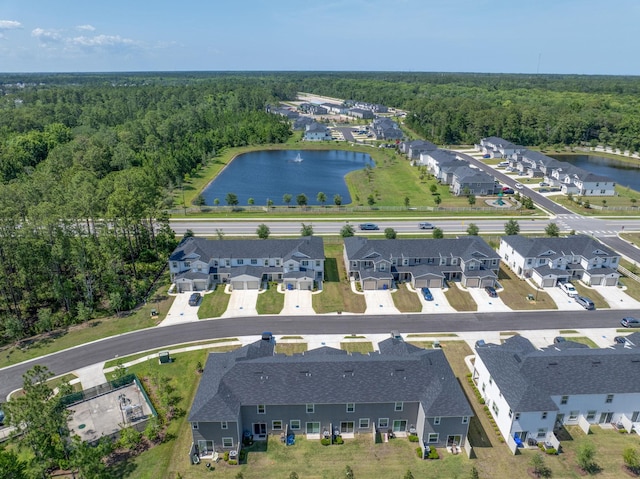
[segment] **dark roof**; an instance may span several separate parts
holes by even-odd
[[[541,350],[536,350],[528,340],[519,336],[515,336],[505,341],[502,345],[492,345],[488,347],[476,348],[476,353],[484,364],[512,410],[520,412],[533,411],[550,411],[558,409],[551,396],[638,393],[640,389],[640,350],[636,348],[612,348],[596,349],[576,347],[563,348],[554,346]]]
[[[186,271],[175,276],[176,281],[177,280],[182,278],[190,280],[207,279],[208,281],[209,276],[207,273],[190,271]]]
[[[380,343],[380,353],[346,355],[341,352],[330,353],[330,348],[322,348],[321,354],[311,352],[290,356],[273,354],[273,343],[261,340],[230,353],[210,353],[189,417],[189,421],[211,422],[237,420],[240,407],[244,405],[332,404],[394,402],[421,402],[428,416],[457,417],[474,415],[472,410],[442,351],[438,349],[422,350],[390,338]]]
[[[292,257],[315,259],[324,259],[324,249],[322,237],[316,236],[309,236],[295,239],[237,240],[214,240],[196,237],[185,238],[178,246],[170,256],[170,261],[181,261],[185,259],[199,259],[207,263],[212,258],[279,258],[288,259]]]
[[[456,238],[432,239],[389,239],[371,240],[364,237],[354,236],[343,239],[348,259],[353,260],[373,259],[379,257],[389,260],[393,258],[403,258],[454,257],[458,257],[465,261],[472,258],[483,257],[499,259],[499,255],[480,237],[472,236]]]
[[[525,258],[542,256],[546,253],[545,257],[552,259],[562,256],[569,255],[578,255],[586,258],[618,256],[615,252],[601,243],[590,237],[585,235],[572,235],[565,237],[547,237],[531,238],[518,235],[511,235],[500,238]]]

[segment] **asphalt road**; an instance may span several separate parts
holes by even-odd
[[[354,333],[369,334],[384,334],[395,329],[402,333],[466,331],[504,331],[609,327],[619,327],[619,319],[625,316],[637,316],[639,312],[632,310],[599,310],[586,313],[582,311],[546,311],[542,312],[524,311],[504,313],[456,313],[443,315],[423,314],[408,314],[379,316],[371,315],[337,315],[298,317],[277,316],[218,319],[143,330],[113,337],[83,345],[0,370],[0,398],[4,398],[12,391],[22,386],[22,374],[36,364],[44,365],[57,375],[63,374],[100,362],[149,350],[162,348],[181,343],[219,338],[255,335],[267,330],[277,335],[297,335],[350,334]]]

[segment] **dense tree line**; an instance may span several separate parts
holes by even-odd
[[[174,190],[225,147],[283,142],[291,135],[289,124],[280,117],[265,113],[265,105],[279,100],[284,91],[277,81],[266,82],[258,78],[223,77],[214,81],[184,78],[181,85],[141,76],[134,85],[129,77],[116,81],[109,76],[81,77],[78,84],[65,80],[57,84],[55,76],[13,83],[1,77],[3,95],[0,99],[0,340],[5,342],[93,317],[98,312],[120,312],[142,301],[176,243],[163,210],[173,205]]]

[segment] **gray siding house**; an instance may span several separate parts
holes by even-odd
[[[274,341],[264,339],[230,352],[210,354],[189,415],[195,452],[205,457],[216,452],[240,450],[244,438],[260,441],[271,435],[283,439],[292,435],[305,435],[308,440],[339,435],[346,440],[362,434],[371,436],[389,434],[400,436],[416,434],[422,447],[465,444],[469,422],[473,412],[441,349],[424,350],[397,339],[389,338],[379,344],[379,352],[368,354],[349,354],[345,351],[326,347],[291,356],[274,353]]]
[[[237,240],[211,240],[203,238],[191,237],[184,239],[169,257],[169,269],[172,282],[176,284],[177,292],[206,290],[219,283],[230,283],[233,289],[259,289],[263,281],[274,281],[285,284],[288,288],[312,290],[316,283],[322,283],[324,276],[324,249],[322,237],[311,236],[297,239]]]
[[[481,238],[472,236],[451,239],[407,239],[373,240],[356,236],[345,238],[343,258],[349,277],[359,282],[363,290],[391,289],[394,281],[408,282],[415,288],[430,287],[443,288],[446,281],[460,281],[464,287],[480,287],[495,286],[501,257]]]

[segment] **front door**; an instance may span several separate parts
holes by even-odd
[[[461,435],[449,435],[447,438],[447,446],[454,446],[452,445],[459,446],[461,443]]]
[[[607,412],[605,413],[601,413],[600,419],[599,423],[603,424],[604,423],[611,423],[613,414],[613,412]]]
[[[266,423],[254,423],[253,426],[253,434],[256,436],[262,436],[266,435],[266,431],[267,427]]]
[[[555,423],[555,427],[562,427],[562,426],[564,422],[564,414],[557,414]]]

